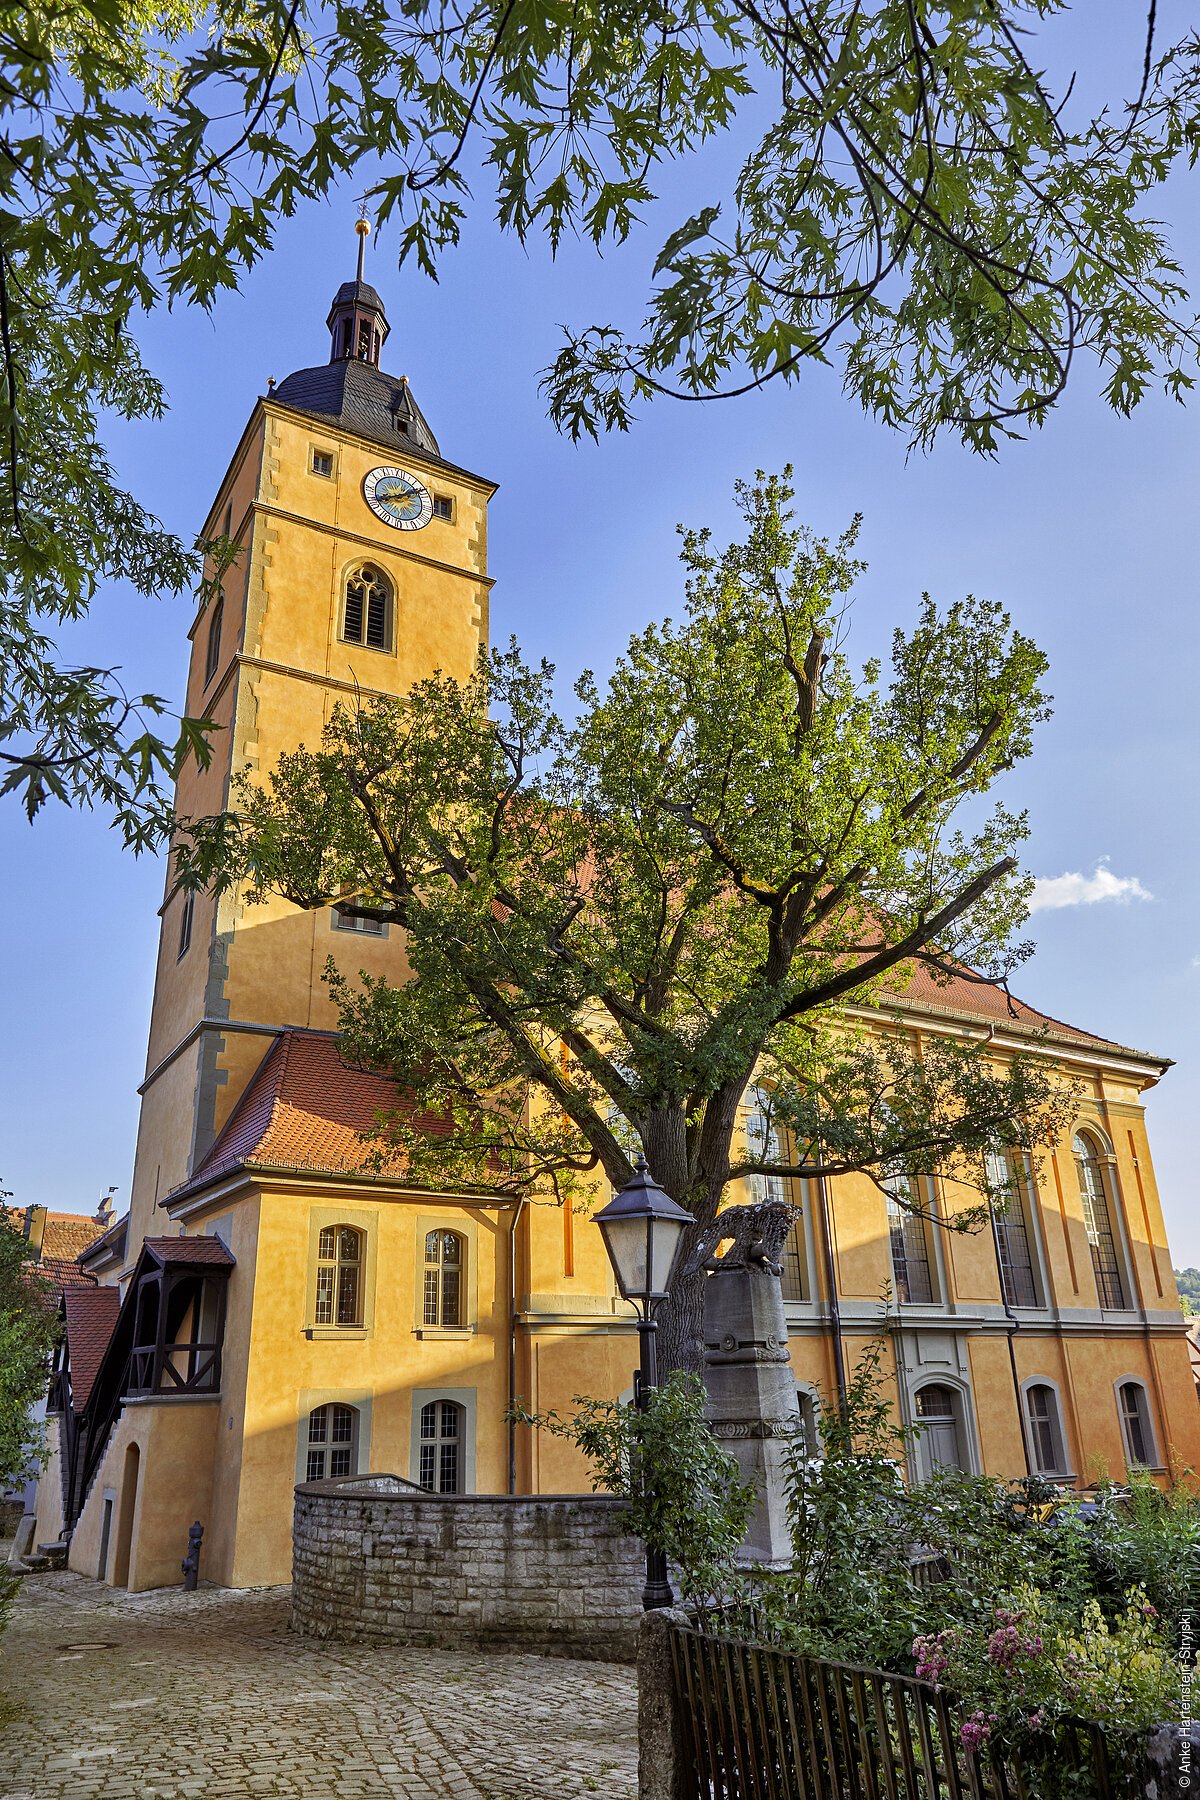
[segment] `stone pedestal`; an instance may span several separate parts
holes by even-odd
[[[792,1557],[783,1478],[786,1443],[800,1428],[795,1380],[790,1365],[780,1274],[767,1262],[738,1260],[713,1263],[705,1288],[704,1316],[706,1412],[719,1445],[736,1457],[744,1475],[758,1484],[761,1496],[749,1524],[742,1560],[772,1567],[789,1566]]]

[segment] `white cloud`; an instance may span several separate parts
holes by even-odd
[[[1053,878],[1036,878],[1030,906],[1030,912],[1113,901],[1124,904],[1132,900],[1151,900],[1153,896],[1136,876],[1121,877],[1114,874],[1102,859],[1089,876],[1079,872],[1068,872]]]

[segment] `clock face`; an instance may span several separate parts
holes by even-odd
[[[379,467],[370,471],[364,479],[363,490],[367,504],[376,515],[391,527],[405,531],[421,529],[429,523],[433,515],[432,498],[419,480],[407,471],[396,467]]]

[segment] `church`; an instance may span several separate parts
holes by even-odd
[[[89,1281],[68,1287],[48,1416],[49,1460],[38,1489],[36,1541],[67,1542],[71,1569],[134,1591],[177,1582],[192,1520],[204,1524],[202,1575],[231,1587],[288,1582],[294,1488],[304,1481],[387,1471],[437,1493],[587,1492],[587,1470],[571,1447],[507,1421],[514,1397],[536,1411],[569,1407],[575,1394],[627,1395],[638,1353],[634,1317],[618,1296],[596,1225],[572,1208],[417,1189],[371,1157],[364,1132],[397,1098],[392,1084],[343,1062],[322,972],[330,956],[346,976],[403,972],[404,943],[387,923],[335,907],[315,912],[186,892],[167,876],[130,1208],[80,1258]],[[942,1463],[1007,1477],[1035,1470],[1068,1487],[1144,1465],[1166,1479],[1200,1462],[1200,1418],[1146,1132],[1143,1099],[1170,1064],[1057,1021],[977,981],[938,986],[918,975],[888,1003],[916,1032],[988,1036],[997,1055],[1032,1049],[1080,1082],[1079,1114],[1059,1143],[1007,1173],[1019,1194],[990,1232],[958,1238],[887,1198],[867,1177],[843,1177],[818,1194],[808,1184],[756,1179],[802,1209],[787,1251],[784,1292],[801,1419],[816,1448],[823,1399],[878,1325],[880,1292],[891,1289],[888,1366],[900,1418],[922,1424],[912,1475]],[[489,631],[488,512],[497,484],[445,456],[405,377],[384,372],[389,325],[381,296],[364,281],[361,248],[357,278],[338,289],[328,315],[329,359],[291,375],[257,399],[203,524],[203,537],[230,539],[239,553],[192,623],[185,710],[219,724],[211,765],[182,772],[177,809],[189,817],[221,812],[237,773],[270,770],[282,752],[316,744],[334,705],[357,694],[398,696],[435,669],[465,680]],[[944,1203],[931,1178],[923,1212]]]

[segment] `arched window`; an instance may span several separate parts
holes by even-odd
[[[1035,1470],[1044,1475],[1062,1474],[1067,1471],[1057,1394],[1049,1384],[1034,1382],[1025,1387],[1024,1396],[1029,1439]]]
[[[463,1323],[462,1293],[465,1268],[465,1241],[459,1234],[448,1230],[435,1230],[426,1233],[423,1299],[423,1321],[426,1327],[458,1329]]]
[[[954,1389],[941,1383],[931,1383],[920,1388],[916,1395],[916,1412],[920,1425],[919,1450],[925,1476],[929,1476],[941,1469],[965,1469],[960,1396]]]
[[[930,1304],[935,1300],[935,1293],[928,1220],[910,1210],[910,1206],[921,1204],[912,1178],[902,1175],[886,1177],[884,1184],[887,1197],[887,1211],[892,1271],[897,1300],[903,1304]]]
[[[346,1223],[322,1227],[318,1240],[316,1299],[314,1321],[316,1325],[358,1326],[362,1324],[364,1233]]]
[[[392,646],[393,593],[391,583],[381,569],[371,563],[364,563],[352,571],[346,581],[341,635],[344,641],[383,650],[390,650]]]
[[[1028,1184],[1024,1172],[1018,1169],[1013,1155],[993,1148],[985,1156],[985,1177],[993,1213],[1000,1278],[1005,1301],[1010,1307],[1037,1307],[1043,1304],[1031,1242],[1028,1211]]]
[[[1113,1229],[1110,1196],[1102,1152],[1090,1134],[1080,1131],[1073,1141],[1084,1218],[1099,1299],[1103,1309],[1124,1310],[1128,1308],[1128,1301]]]
[[[463,1444],[463,1408],[450,1400],[437,1400],[422,1406],[419,1451],[419,1485],[432,1493],[458,1493],[462,1491]]]
[[[1117,1394],[1121,1425],[1127,1463],[1131,1466],[1152,1467],[1157,1466],[1157,1454],[1148,1396],[1145,1388],[1140,1381],[1128,1380],[1119,1384]]]
[[[341,1403],[330,1403],[318,1407],[309,1414],[308,1425],[305,1479],[310,1481],[357,1474],[358,1412],[356,1408]]]
[[[220,658],[221,635],[223,614],[223,597],[218,597],[210,621],[206,645],[205,682],[206,687],[211,681],[217,670]]]

